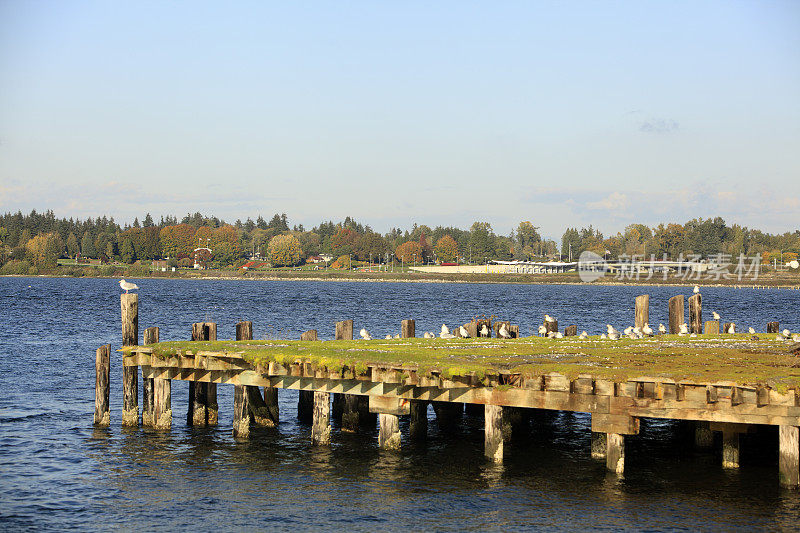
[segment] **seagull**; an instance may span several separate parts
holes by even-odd
[[[625,328],[623,332],[626,335],[630,335],[634,328],[630,326],[626,328]]]
[[[502,323],[498,331],[498,335],[503,338],[511,338],[511,337],[510,333],[509,333],[505,323]]]
[[[736,333],[735,328],[735,324],[733,323],[731,323],[727,333],[731,334],[735,334]]]
[[[392,338],[391,334],[387,334],[385,337],[385,339],[389,340],[392,339]]]
[[[393,338],[394,339],[399,339],[401,338],[399,334],[395,334]]]
[[[423,338],[427,339],[431,338],[435,338],[435,334],[434,336],[433,334],[428,332],[424,332],[423,337]]]
[[[562,339],[564,337],[563,333],[559,332],[555,332],[554,338],[558,339]]]
[[[685,335],[689,333],[687,324],[685,323],[684,323],[680,325],[679,333],[677,333],[681,336]]]
[[[800,334],[796,333],[792,335],[792,340],[795,342],[800,342]]]
[[[459,332],[461,337],[464,338],[469,338],[469,336],[468,332],[464,326],[459,326]]]
[[[600,337],[600,338],[604,340],[608,338],[606,333],[602,333]]]
[[[442,333],[440,334],[440,338],[445,339],[449,339],[456,338],[456,336],[448,332],[449,333]]]
[[[449,334],[450,332],[449,328],[444,324],[443,324],[441,328],[441,335]]]
[[[360,331],[360,336],[365,340],[372,340],[372,338],[368,332],[365,328],[362,328]]]
[[[755,329],[753,327],[749,327],[748,332],[752,335],[756,333]]]
[[[789,338],[791,334],[789,330],[788,329],[784,329],[782,332],[782,334],[785,338]]]
[[[542,336],[547,334],[547,329],[544,325],[540,325],[538,328],[538,333],[541,337]]]
[[[778,334],[775,339],[777,341],[784,341],[785,339],[782,335]]]
[[[649,323],[645,323],[644,327],[642,330],[643,333],[648,336],[652,336],[653,334],[653,330],[649,325]]]
[[[613,332],[615,333],[609,333],[608,335],[608,339],[613,340],[618,340],[620,337],[620,335],[618,331]]]
[[[666,328],[663,323],[660,323],[658,329],[659,333],[664,334],[667,332]]]
[[[140,288],[136,284],[129,282],[128,282],[122,278],[119,282],[120,288],[125,291],[126,295],[130,290],[135,290]]]
[[[545,314],[544,317],[546,322],[555,322],[555,319],[549,315],[547,314]]]
[[[697,334],[695,333],[691,333],[690,337],[697,337]]]
[[[619,333],[614,327],[609,324],[607,324],[607,332],[610,337],[613,334],[619,335]]]
[[[712,316],[714,320],[718,320],[720,319],[720,315],[716,312],[712,312]]]
[[[489,331],[487,325],[484,323],[481,328],[479,337],[480,336],[483,337],[488,337],[489,335]]]
[[[581,331],[583,332],[579,335],[579,339],[584,340],[588,338],[588,335],[586,331]]]
[[[693,293],[696,294],[700,293],[700,289],[698,285],[695,285],[693,289]]]

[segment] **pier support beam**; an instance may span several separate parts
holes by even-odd
[[[250,412],[248,398],[248,394],[244,386],[234,386],[234,393],[233,430],[233,438],[245,439],[249,437],[250,431]]]
[[[709,422],[697,421],[695,427],[695,446],[698,448],[707,449],[713,447],[713,432],[710,428]]]
[[[171,428],[172,422],[171,397],[171,379],[166,379],[154,378],[153,401],[153,428],[160,430],[166,430]]]
[[[514,434],[518,436],[521,434],[525,426],[526,419],[524,417],[523,412],[523,408],[515,407],[503,407],[503,437],[506,442],[510,442]]]
[[[123,401],[122,426],[138,427],[139,420],[138,403],[138,366],[123,366]],[[121,295],[121,311],[123,346],[138,345],[138,295],[134,293],[126,293]]]
[[[380,448],[390,450],[399,450],[401,446],[401,436],[399,426],[399,419],[398,415],[379,413],[379,435],[378,442]]]
[[[799,445],[800,435],[800,429],[796,426],[791,426],[781,425],[779,428],[779,477],[781,485],[789,487],[797,487],[800,483],[800,449]]]
[[[427,435],[428,422],[427,413],[428,403],[424,400],[411,400],[410,405],[410,424],[409,431],[411,440],[421,441],[426,439]]]
[[[619,475],[624,474],[624,462],[625,456],[624,435],[615,433],[608,433],[606,436],[606,462],[607,470],[614,472]]]
[[[431,401],[436,414],[437,422],[440,431],[452,431],[456,429],[462,417],[464,407],[462,403],[443,401]]]
[[[187,415],[187,424],[196,427],[204,427],[208,425],[218,425],[217,383],[199,382],[190,382],[189,391],[189,405]],[[215,341],[217,337],[217,324],[212,322],[202,322],[192,324],[192,341]]]
[[[722,432],[723,439],[722,440],[722,464],[723,468],[739,468],[739,453],[740,449],[739,434],[738,432],[732,429],[724,429]]]
[[[312,438],[312,443],[316,445],[329,445],[331,429],[330,420],[330,393],[314,391],[313,396],[314,400],[313,405]]]
[[[96,350],[96,359],[95,363],[96,373],[95,402],[94,425],[98,427],[108,427],[110,424],[109,389],[110,375],[110,345],[104,345]]]
[[[503,461],[504,444],[503,429],[503,406],[487,405],[485,407],[484,422],[485,420],[485,433],[484,437],[485,451],[485,456],[490,460],[499,463]]]
[[[142,425],[145,427],[154,427],[154,378],[143,378],[143,398]],[[143,343],[145,345],[159,343],[159,327],[151,327],[144,330]]]
[[[606,433],[598,432],[591,432],[591,457],[595,459],[605,459],[607,452],[607,438]]]
[[[341,427],[342,431],[354,433],[357,432],[360,424],[360,416],[361,398],[359,395],[346,394],[342,395],[344,399],[344,403],[341,416]]]

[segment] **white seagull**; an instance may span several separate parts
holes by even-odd
[[[464,338],[469,338],[469,336],[468,332],[464,326],[459,326],[459,332],[461,337]]]
[[[538,334],[542,336],[547,334],[547,329],[544,325],[540,325],[538,328]]]
[[[450,332],[449,328],[444,324],[443,324],[441,328],[441,335],[449,334]]]
[[[649,325],[649,323],[645,323],[644,327],[642,330],[643,333],[648,336],[652,336],[653,334],[653,330]]]
[[[433,334],[428,332],[424,332],[423,337],[423,338],[427,339],[431,338],[435,338],[435,334],[434,336]]]
[[[362,328],[360,331],[360,336],[365,340],[372,340],[372,338],[371,336],[365,328]]]
[[[752,335],[756,333],[755,329],[753,327],[749,327],[748,332]]]
[[[720,315],[716,312],[712,312],[712,316],[714,320],[718,320],[720,319]]]
[[[693,289],[693,293],[696,294],[698,294],[700,291],[700,289],[698,285],[695,285]]]
[[[786,338],[789,338],[791,334],[790,331],[791,330],[785,329],[782,331],[782,335]]]
[[[511,336],[507,328],[505,323],[502,323],[498,331],[498,335],[502,338],[511,338]]]
[[[658,329],[659,333],[664,334],[667,332],[666,328],[663,323],[660,323]]]
[[[480,331],[480,335],[479,336],[483,337],[487,337],[489,336],[489,332],[488,328],[486,324],[483,324]]]
[[[555,319],[549,315],[547,314],[545,314],[544,317],[546,322],[555,322]]]
[[[585,331],[581,331],[583,332],[579,335],[579,339],[584,340],[588,338],[587,332]]]
[[[122,278],[119,282],[120,288],[125,291],[126,295],[130,290],[135,290],[140,288],[136,284],[129,282],[128,282]]]
[[[735,334],[736,333],[735,328],[735,323],[731,323],[727,333],[731,334]]]
[[[688,327],[686,323],[684,323],[680,325],[680,327],[678,335],[682,336],[688,334],[689,332]]]

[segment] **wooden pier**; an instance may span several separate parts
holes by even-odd
[[[188,381],[191,385],[187,421],[192,426],[217,425],[216,385],[224,384],[235,386],[233,437],[248,438],[250,423],[272,426],[278,422],[277,395],[281,388],[301,391],[298,416],[311,416],[313,445],[328,445],[331,440],[331,395],[344,395],[341,402],[343,426],[346,418],[366,420],[365,412],[379,415],[379,447],[396,450],[403,445],[397,417],[410,416],[409,439],[424,439],[427,432],[427,407],[431,402],[443,428],[465,406],[482,408],[485,422],[485,455],[489,461],[502,462],[509,428],[525,414],[545,410],[591,413],[591,448],[585,452],[605,461],[609,471],[622,475],[625,469],[625,436],[638,434],[641,418],[695,421],[698,444],[707,443],[713,431],[722,433],[723,468],[739,467],[739,436],[755,425],[779,426],[779,476],[782,486],[800,486],[800,450],[798,443],[800,420],[800,395],[796,386],[781,387],[772,382],[684,379],[670,378],[656,366],[641,369],[654,377],[609,378],[607,371],[588,372],[576,363],[557,361],[560,366],[576,364],[577,373],[548,371],[548,364],[496,365],[492,371],[456,370],[440,365],[392,360],[397,354],[380,355],[389,345],[418,350],[423,339],[352,341],[353,321],[342,321],[335,326],[336,337],[343,340],[318,342],[316,331],[303,333],[301,341],[252,341],[252,324],[244,321],[236,326],[237,341],[216,342],[216,323],[193,324],[191,343],[158,343],[158,330],[151,328],[143,346],[136,346],[138,319],[130,310],[138,310],[138,296],[125,293],[122,297],[124,390],[123,425],[138,424],[138,394],[133,377],[140,371],[146,390],[144,424],[164,431],[171,426],[170,380]],[[452,339],[426,339],[424,347],[457,348],[463,353],[481,349],[500,351],[514,347],[515,353],[544,348],[555,354],[565,352],[566,341],[580,348],[576,353],[590,352],[589,344],[570,335],[569,341],[535,338],[536,344],[524,344],[525,339]],[[762,340],[749,346],[745,337],[730,335],[731,345],[745,354],[758,352],[768,368],[773,363],[792,368],[786,358],[794,358],[795,346]],[[108,426],[108,346],[97,351],[97,368],[95,424]],[[367,359],[347,363],[313,355],[316,347],[332,350],[332,343],[346,343],[343,352],[358,352],[353,346],[377,347]],[[635,342],[591,340],[591,346],[614,347],[643,351]],[[726,351],[728,345],[694,341],[693,350]],[[692,310],[692,328],[702,328],[699,297]],[[673,341],[648,340],[647,350],[658,350],[658,341],[671,348],[662,357],[676,351]],[[636,320],[646,320],[648,300],[637,299]],[[404,321],[401,327],[404,337],[414,337],[414,322]]]

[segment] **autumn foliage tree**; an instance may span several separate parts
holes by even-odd
[[[436,242],[435,251],[437,258],[442,262],[446,262],[450,263],[457,262],[458,258],[458,246],[455,240],[449,235],[445,235]]]
[[[36,236],[29,240],[25,245],[26,251],[35,266],[39,268],[51,268],[57,266],[57,261],[64,249],[64,245],[60,236],[56,233],[44,233]]]
[[[166,257],[177,258],[190,256],[196,247],[196,243],[195,238],[196,228],[188,224],[179,224],[175,225],[166,226],[160,230],[160,237],[163,254]]]
[[[423,249],[419,242],[413,241],[408,241],[398,246],[395,251],[396,257],[404,262],[412,262],[421,261],[423,257]]]
[[[275,266],[294,266],[300,262],[302,251],[299,240],[293,235],[279,235],[271,238],[268,248],[268,257],[271,263]]]

